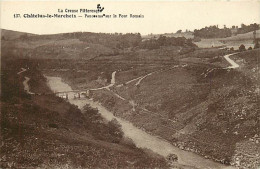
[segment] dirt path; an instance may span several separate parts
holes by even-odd
[[[140,78],[136,84],[135,83],[136,86],[140,85],[141,81],[147,77],[148,76],[152,75],[152,74],[160,71],[157,71],[150,73]]]
[[[23,69],[21,71],[17,73],[18,75],[28,70],[24,68],[20,68]]]
[[[24,89],[28,94],[35,94],[30,91],[30,86],[29,88],[28,81],[31,79],[29,77],[25,77],[25,80],[23,81]]]
[[[233,54],[228,54],[223,57],[232,65],[225,68],[211,68],[207,69],[207,71],[202,73],[201,76],[202,74],[205,78],[206,77],[212,72],[215,70],[220,69],[234,69],[239,67],[240,66],[231,59],[229,57],[238,53],[231,53]]]
[[[109,91],[109,88],[115,85],[115,78],[116,72],[115,70],[112,74],[111,83],[108,85],[103,87],[91,89],[88,89],[86,90],[95,91],[104,89],[108,89]],[[82,91],[87,91],[85,90],[84,90]]]
[[[239,67],[240,66],[231,59],[229,57],[238,53],[231,53],[233,54],[228,54],[223,57],[232,65],[226,68],[229,69],[234,69]]]
[[[25,76],[25,80],[23,81],[24,89],[28,94],[35,94],[31,92],[30,93],[30,88],[28,84],[28,82],[30,79],[30,78]],[[28,70],[24,68],[20,68],[23,69],[17,73],[19,75],[24,72]]]
[[[164,70],[160,70],[148,73],[149,74],[144,75],[128,81],[124,83],[125,84],[129,84],[135,81],[137,81],[135,85],[137,86],[140,85],[141,81],[145,79],[147,77],[155,73],[161,72],[173,69],[174,68],[180,67],[178,66],[180,65],[176,65],[168,69]],[[118,88],[123,86],[123,84],[121,84],[120,84],[115,87],[119,87]],[[185,67],[188,65],[184,64],[186,65],[182,65],[181,67]]]

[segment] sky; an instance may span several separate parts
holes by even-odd
[[[175,32],[180,29],[185,30],[187,29],[192,31],[206,26],[217,25],[221,28],[225,25],[228,27],[235,25],[240,26],[242,22],[247,25],[253,23],[260,23],[260,1],[250,0],[252,1],[225,1],[221,0],[215,1],[176,1],[126,1],[128,2],[118,1],[109,2],[104,0],[102,1],[55,1],[57,2],[49,1],[0,1],[1,5],[1,20],[0,27],[4,29],[40,34],[49,34],[81,31],[85,32],[124,33],[136,33],[138,32],[144,35],[152,33],[154,34],[169,33]],[[111,15],[116,14],[117,18],[84,18],[85,13],[75,13],[65,12],[65,9],[73,10],[88,9],[96,9],[98,4],[105,8],[101,14]],[[23,14],[73,14],[82,16],[83,17],[71,18],[23,18]],[[145,18],[130,18],[129,14],[139,15],[143,15]],[[128,18],[119,18],[119,14],[128,15]],[[20,14],[22,18],[14,18],[14,14]],[[57,11],[63,9],[63,13]],[[90,15],[94,13],[86,13]]]

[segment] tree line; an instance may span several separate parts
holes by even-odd
[[[211,26],[202,28],[202,29],[197,30],[196,28],[194,31],[194,37],[207,38],[224,38],[232,36],[230,35],[242,34],[254,31],[259,29],[260,28],[259,24],[254,23],[249,25],[241,24],[241,26],[239,29],[238,26],[232,26],[231,28],[227,28],[224,24],[224,28],[221,29],[216,25]]]
[[[184,37],[171,37],[161,36],[157,39],[152,39],[146,40],[141,42],[139,46],[140,48],[151,49],[156,49],[162,46],[181,46],[185,47],[187,46],[192,47],[196,47],[196,45],[192,43],[192,41],[191,39],[187,39]]]
[[[63,34],[64,37],[72,38],[76,38],[82,41],[95,44],[99,44],[112,48],[122,49],[127,48],[134,47],[138,46],[141,41],[142,41],[141,34],[139,33],[128,33],[124,34],[120,33],[98,33],[82,32],[78,32],[76,33],[71,33]]]

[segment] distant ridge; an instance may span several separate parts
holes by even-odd
[[[16,31],[3,29],[0,29],[1,31],[1,38],[3,37],[7,40],[13,40],[18,38],[22,35],[28,34],[26,35],[28,36],[35,36],[36,34],[29,33]]]

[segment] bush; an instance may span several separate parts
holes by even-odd
[[[258,41],[257,40],[254,46],[254,49],[260,48],[260,46]]]
[[[245,51],[246,49],[244,45],[242,43],[239,48],[239,51]]]
[[[136,148],[136,146],[132,139],[127,137],[123,137],[120,143],[127,146],[132,148]]]
[[[175,154],[170,154],[167,156],[167,160],[171,162],[179,161],[178,160],[178,156]]]
[[[108,122],[108,124],[109,134],[114,137],[114,141],[112,142],[119,143],[120,141],[123,137],[123,132],[121,128],[121,126],[117,120],[115,119],[114,119]]]
[[[48,126],[51,128],[57,128],[55,129],[59,128],[57,124],[53,123],[50,123]]]
[[[252,50],[252,47],[249,47],[248,50]]]

